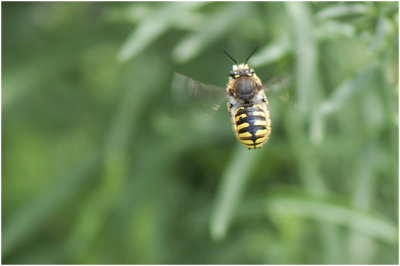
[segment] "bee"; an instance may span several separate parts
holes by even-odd
[[[271,121],[269,111],[269,105],[262,82],[253,69],[246,63],[258,48],[256,47],[246,60],[245,63],[240,64],[228,53],[224,51],[227,56],[235,63],[232,69],[229,73],[229,80],[226,88],[228,111],[233,127],[235,134],[239,141],[249,149],[259,148],[266,143],[269,138],[271,131]]]
[[[173,96],[181,98],[180,101],[191,100],[191,108],[195,101],[199,100],[201,107],[209,107],[206,108],[214,111],[220,106],[216,103],[218,99],[227,98],[228,113],[230,117],[234,132],[238,140],[249,149],[254,149],[262,147],[267,141],[271,133],[271,124],[268,101],[264,91],[265,87],[260,79],[256,74],[253,68],[250,68],[247,62],[259,47],[256,47],[247,58],[245,63],[239,64],[228,52],[223,52],[235,63],[229,73],[229,79],[225,89],[218,87],[201,83],[176,72],[172,84],[173,92]]]

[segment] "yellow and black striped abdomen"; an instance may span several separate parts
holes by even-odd
[[[250,149],[258,148],[262,146],[268,139],[271,131],[271,121],[269,118],[268,108],[264,108],[259,104],[253,104],[255,105],[238,107],[235,112],[235,116],[234,118],[236,134],[240,142],[245,145]]]

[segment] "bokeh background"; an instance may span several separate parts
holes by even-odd
[[[398,4],[394,2],[247,2],[166,2],[100,3],[50,2],[8,3],[2,2],[2,262],[10,264],[101,264],[221,264],[355,264],[398,264]],[[174,73],[179,72],[206,83],[224,87],[233,62],[221,52],[226,49],[241,62],[258,44],[259,49],[249,62],[264,81],[277,81],[277,89],[269,94],[272,123],[272,134],[268,143],[260,150],[250,152],[235,139],[225,106],[213,113],[187,110],[191,103],[182,105],[171,97],[171,81]]]

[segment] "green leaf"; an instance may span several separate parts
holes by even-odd
[[[251,58],[249,63],[254,67],[263,66],[279,60],[288,54],[293,50],[292,44],[290,41],[288,36],[285,36],[280,38],[268,45],[263,48],[255,55]]]
[[[263,151],[259,150],[248,150],[243,147],[238,145],[234,152],[230,161],[225,170],[220,184],[211,219],[210,229],[211,231],[211,237],[216,240],[221,240],[225,237],[234,214],[235,209],[239,202],[247,180],[250,176],[251,170]]]
[[[365,4],[359,4],[339,3],[341,4],[337,4],[331,5],[323,9],[316,14],[316,18],[321,21],[324,20],[339,18],[345,16],[353,16],[366,14],[368,10]]]
[[[334,112],[339,110],[341,106],[345,104],[369,82],[374,75],[377,70],[377,64],[373,64],[368,66],[357,74],[348,80],[341,84],[327,100],[321,102],[314,113],[312,119],[310,134],[311,141],[314,143],[322,143],[324,136],[324,120],[326,116]]]
[[[127,61],[142,51],[169,29],[174,22],[178,19],[177,16],[190,10],[205,4],[201,2],[174,2],[172,3],[163,4],[163,8],[158,8],[150,15],[144,18],[128,37],[118,53],[117,58],[122,62]]]
[[[277,195],[268,199],[266,205],[266,213],[268,217],[279,216],[295,216],[312,219],[322,223],[329,223],[340,226],[344,226],[356,231],[360,232],[366,235],[383,241],[392,244],[396,242],[398,233],[395,224],[387,219],[378,215],[356,209],[351,206],[342,205],[317,198],[312,198],[288,195]]]
[[[237,25],[249,10],[249,4],[235,3],[219,10],[208,19],[204,24],[199,26],[196,32],[186,37],[176,45],[172,52],[172,57],[175,62],[182,63],[186,63],[198,55],[211,44],[221,38]]]

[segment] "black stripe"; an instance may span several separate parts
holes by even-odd
[[[253,135],[250,137],[244,137],[239,139],[242,140],[252,140],[254,142],[259,138]]]
[[[266,121],[265,118],[258,116],[254,116],[251,115],[247,116],[244,120],[244,118],[241,119],[235,124],[239,125],[243,123],[244,122],[246,122],[250,124],[250,126],[255,124],[256,121]]]
[[[250,137],[240,137],[241,140],[251,140],[255,142],[256,140],[261,138],[265,137],[265,135],[255,136],[257,135],[253,135]]]
[[[239,110],[236,114],[235,119],[239,116],[246,113],[246,117],[240,118],[236,123],[237,127],[244,123],[248,123],[249,125],[250,126],[238,130],[238,134],[246,133],[247,132],[251,134],[253,136],[249,137],[243,137],[238,139],[243,140],[250,140],[254,142],[254,144],[244,144],[247,146],[253,148],[255,148],[255,146],[261,144],[259,143],[255,143],[257,140],[263,137],[268,134],[265,134],[258,136],[255,135],[258,130],[266,130],[268,126],[264,125],[254,125],[256,121],[266,121],[266,118],[262,116],[257,115],[253,115],[253,112],[257,112],[255,111],[261,112],[265,114],[264,110],[260,107],[251,105],[252,106],[244,106],[244,109]]]
[[[235,123],[238,125],[239,125],[246,122],[249,123],[250,121],[250,123],[254,121],[266,121],[265,117],[260,116],[256,116],[250,115],[252,116],[243,117],[245,118],[241,118]]]
[[[256,135],[254,134],[259,130],[265,130],[266,128],[266,126],[261,126],[259,125],[255,126],[254,124],[250,124],[250,126],[245,128],[240,129],[238,132],[239,134],[242,133],[248,132],[252,134],[252,135]]]
[[[254,121],[265,121],[266,119],[265,117],[258,115],[253,115],[253,112],[257,112],[255,111],[261,112],[265,114],[263,110],[262,110],[258,107],[250,106],[252,107],[246,107],[243,109],[239,110],[235,116],[235,119],[239,116],[243,114],[246,114],[246,117],[242,118],[239,119],[236,123],[236,125],[239,125],[246,122],[253,125]]]
[[[236,116],[246,113],[246,108],[242,109],[241,109],[237,111]]]
[[[244,109],[241,109],[237,111],[236,116],[241,114],[246,113],[246,114],[250,112],[259,111],[264,112],[264,111],[261,107],[253,105],[249,105],[251,106],[244,106],[243,105]]]
[[[238,126],[243,123],[247,123],[245,122],[249,123],[249,121],[248,116],[244,117],[243,117],[239,119],[236,123],[237,127]]]

